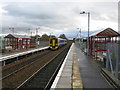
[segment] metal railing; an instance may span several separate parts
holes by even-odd
[[[110,71],[111,71],[112,74],[116,77],[120,79],[120,54],[119,56],[120,52],[120,44],[116,43],[108,43],[107,46],[106,50],[107,48],[106,55],[107,53],[106,57],[107,61],[106,62],[106,69]]]

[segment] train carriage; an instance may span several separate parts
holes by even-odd
[[[58,48],[63,46],[67,44],[67,40],[65,39],[53,37],[51,39],[50,37],[50,42],[49,46],[50,44],[50,49],[53,50],[57,50]]]

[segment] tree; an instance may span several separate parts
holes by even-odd
[[[40,39],[42,41],[49,41],[49,36],[47,34],[43,34]]]
[[[62,34],[58,37],[60,38],[67,39],[68,40],[66,36],[64,35],[66,34]]]
[[[40,36],[38,35],[34,35],[36,36],[31,36],[31,44],[34,44],[35,45],[37,41],[39,41]]]

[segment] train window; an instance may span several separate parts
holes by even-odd
[[[56,38],[52,38],[51,40],[50,38],[50,43],[54,42],[52,41],[55,40],[55,43],[58,43],[58,40]]]
[[[59,40],[55,39],[55,43],[58,43],[58,41]]]
[[[52,43],[52,39],[51,38],[50,43]]]
[[[60,40],[60,42],[64,42],[64,40]]]

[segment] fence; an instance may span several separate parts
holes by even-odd
[[[107,48],[106,55],[107,53],[106,57],[107,61],[106,59],[106,66],[107,70],[111,71],[112,74],[116,77],[120,79],[120,43],[107,43],[107,47],[105,48]]]
[[[76,43],[79,44],[80,48],[83,52],[87,53],[87,40],[86,39],[82,39],[80,40],[76,40]]]

